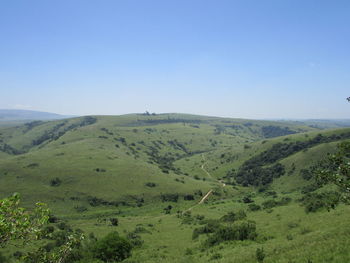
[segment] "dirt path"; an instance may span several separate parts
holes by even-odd
[[[213,179],[211,175],[205,168],[205,166],[207,162],[204,157],[204,154],[200,155],[202,156],[203,165],[202,163],[201,168],[208,176],[209,177],[212,179]]]
[[[212,194],[213,190],[211,189],[205,194],[207,195],[204,195],[200,201],[196,204],[189,208],[184,211],[183,211],[182,215],[183,214],[186,212],[190,211],[195,207],[201,204]]]
[[[211,190],[213,189],[209,190],[207,194],[198,202],[198,205],[201,204],[212,194],[213,190]]]
[[[183,213],[188,212],[186,211],[191,211],[192,209],[198,205],[202,204],[212,193],[213,191],[213,189],[210,189],[202,198],[198,203],[184,211]],[[204,154],[202,154],[202,159],[204,162],[201,166],[201,168],[212,180],[213,178],[209,172],[205,169],[205,166],[207,162],[205,159]],[[227,185],[220,180],[217,181],[224,187]]]

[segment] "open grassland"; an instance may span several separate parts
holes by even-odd
[[[320,130],[316,128],[287,123],[218,118],[178,114],[156,115],[93,116],[46,122],[38,121],[16,127],[2,128],[0,132],[0,192],[2,198],[18,191],[22,196],[23,205],[29,206],[40,200],[48,203],[54,215],[71,226],[100,237],[115,229],[122,235],[137,235],[143,240],[133,251],[133,255],[125,262],[257,262],[256,250],[263,248],[264,262],[348,262],[350,258],[349,206],[341,205],[329,212],[325,208],[313,213],[306,213],[300,201],[306,188],[313,183],[301,175],[303,171],[321,160],[330,152],[334,152],[337,144],[350,138],[350,129]],[[243,240],[227,240],[207,245],[214,232],[203,233],[194,239],[193,233],[211,224],[223,230],[254,221],[254,237]],[[265,181],[249,178],[254,169],[265,173]],[[245,214],[245,218],[226,220],[230,212]],[[209,190],[208,199],[202,204],[197,204]],[[5,251],[8,255],[16,251],[15,246]],[[118,226],[112,226],[111,219],[118,218]],[[278,174],[269,177],[269,172]]]

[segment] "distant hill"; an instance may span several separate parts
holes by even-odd
[[[22,110],[4,109],[0,109],[0,122],[18,121],[29,120],[54,120],[68,118],[73,116],[69,116],[52,113],[36,111],[26,110]]]
[[[274,121],[277,121],[292,124],[309,126],[318,129],[322,129],[341,128],[350,127],[350,119],[300,119],[290,120],[274,119]]]

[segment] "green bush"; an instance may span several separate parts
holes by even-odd
[[[265,256],[264,249],[262,248],[257,248],[256,253],[256,258],[259,263],[262,263],[264,260]]]
[[[198,238],[199,235],[202,234],[214,233],[220,226],[220,222],[217,220],[209,219],[211,220],[206,220],[206,224],[203,227],[197,228],[194,229],[192,235],[192,239],[194,239]]]
[[[114,226],[118,226],[119,221],[118,218],[110,218],[111,225]]]
[[[62,182],[60,178],[56,177],[56,178],[50,180],[50,186],[56,187],[61,185]]]
[[[331,208],[334,209],[336,205],[340,202],[341,195],[337,192],[333,191],[327,191],[329,192],[317,193],[309,193],[304,196],[301,200],[302,205],[304,206],[307,213],[311,212],[315,212],[325,208],[329,211]]]
[[[222,217],[221,218],[220,220],[224,222],[234,222],[238,220],[241,220],[246,218],[246,212],[245,214],[244,210],[241,210],[237,213],[236,213],[232,211],[228,213]]]
[[[215,232],[206,240],[206,244],[209,246],[213,246],[225,241],[236,240],[241,240],[239,241],[248,240],[255,240],[257,236],[256,227],[256,226],[255,222],[251,221],[247,221],[239,224],[234,225],[230,226],[221,226],[215,229]]]
[[[5,256],[3,256],[0,252],[0,263],[4,263],[8,262],[8,261]]]
[[[118,233],[114,231],[108,234],[103,238],[97,241],[94,245],[92,249],[93,254],[94,258],[100,259],[105,262],[111,262],[115,261],[119,262],[131,256],[131,252],[132,246],[130,242],[124,238],[120,237]]]
[[[248,205],[248,209],[251,211],[257,211],[261,209],[261,206],[258,205],[254,203],[252,203]]]

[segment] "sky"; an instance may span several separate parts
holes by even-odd
[[[172,112],[252,119],[275,118],[350,118],[350,103],[345,100],[350,94],[350,1],[346,0],[133,0],[10,0],[0,0],[0,108],[37,110],[70,115],[115,115],[148,111],[159,113]]]

